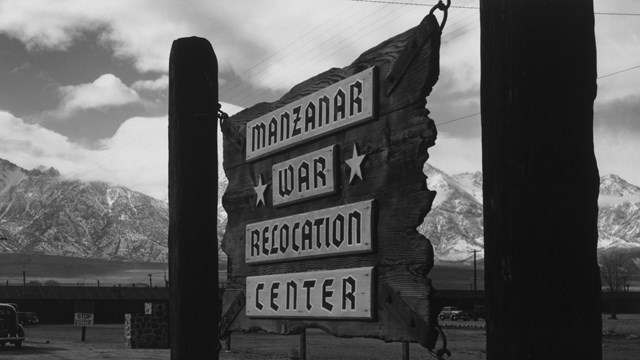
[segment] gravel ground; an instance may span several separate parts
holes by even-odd
[[[12,344],[0,349],[0,359],[33,360],[83,360],[106,359],[129,360],[170,360],[170,349],[125,349],[122,325],[98,325],[86,329],[86,342],[81,342],[81,328],[70,325],[39,325],[26,328],[27,338],[21,349],[15,349]],[[402,355],[402,345],[398,343],[387,343],[374,339],[352,338],[337,338],[326,334],[319,330],[309,329],[307,333],[307,360],[377,360],[400,359]],[[220,360],[279,360],[299,358],[299,336],[287,336],[259,333],[233,333],[231,339],[231,351],[224,351],[226,343],[222,343],[223,349],[220,353]],[[640,315],[619,315],[619,320],[610,320],[603,316],[603,359],[608,360],[637,360],[640,353]],[[451,359],[458,360],[486,359],[485,348],[485,334],[482,321],[476,322],[471,321],[467,322],[442,322],[452,354]],[[426,350],[415,344],[410,344],[410,359],[433,359]]]

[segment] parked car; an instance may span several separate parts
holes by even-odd
[[[19,323],[23,325],[23,326],[30,325],[35,325],[39,323],[39,319],[36,313],[34,312],[18,312],[18,317]]]
[[[468,320],[473,317],[469,313],[456,306],[446,306],[442,308],[442,309],[439,315],[439,320],[444,320],[448,319],[454,321],[459,320],[457,319]]]
[[[0,346],[4,347],[8,343],[14,344],[16,348],[20,348],[25,338],[24,328],[19,322],[17,312],[14,306],[10,304],[0,303]]]

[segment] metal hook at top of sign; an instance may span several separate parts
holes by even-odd
[[[218,103],[217,108],[218,114],[218,118],[220,122],[220,126],[223,126],[224,122],[229,118],[228,114],[223,111],[222,111],[221,107],[222,107],[220,103]]]
[[[437,4],[432,7],[429,13],[432,14],[434,13],[436,9],[441,10],[443,13],[443,17],[442,22],[440,26],[440,31],[442,32],[446,23],[448,15],[448,10],[451,4],[451,0],[447,0],[446,5],[444,4],[442,0],[440,0]]]

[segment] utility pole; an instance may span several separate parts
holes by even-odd
[[[152,273],[148,274],[149,280],[149,286],[150,288],[154,287],[152,285],[152,274],[150,274]]]
[[[477,289],[477,267],[476,256],[477,250],[474,249],[473,252],[474,273],[474,284],[473,288],[474,292],[474,296]]]
[[[481,44],[481,107],[485,260],[485,292],[488,314],[486,325],[486,360],[538,359],[553,360],[569,359],[602,360],[601,287],[597,260],[599,176],[594,151],[593,128],[593,106],[597,91],[597,74],[593,0],[546,1],[506,0],[480,0]]]

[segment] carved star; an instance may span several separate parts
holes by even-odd
[[[262,176],[260,173],[259,178],[258,185],[254,187],[254,191],[255,191],[257,195],[256,202],[256,207],[260,206],[261,201],[263,205],[266,206],[264,195],[266,188],[270,185],[268,184],[263,184],[262,181]]]
[[[366,155],[359,155],[358,152],[356,143],[354,143],[353,152],[352,158],[345,161],[350,168],[350,174],[349,183],[351,184],[357,175],[363,181],[364,180],[361,169],[362,162]]]

